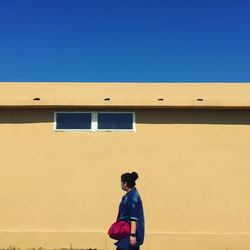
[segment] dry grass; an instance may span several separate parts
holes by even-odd
[[[8,248],[0,248],[0,250],[101,250],[103,249],[91,248],[73,248],[72,246],[68,248],[57,248],[49,249],[41,247],[37,248],[25,248],[25,249],[13,246],[9,246]]]

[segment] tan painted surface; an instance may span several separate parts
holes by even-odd
[[[130,109],[136,112],[136,132],[83,132],[53,132],[54,111],[63,109],[12,109],[0,109],[0,148],[1,152],[0,199],[0,247],[7,247],[11,245],[24,248],[41,246],[47,248],[73,247],[84,248],[114,249],[113,242],[107,237],[106,232],[110,224],[115,220],[119,203],[123,193],[120,189],[120,175],[125,172],[136,170],[140,176],[137,186],[144,203],[146,226],[146,237],[142,250],[246,250],[250,249],[250,166],[249,142],[250,138],[250,110],[208,110]]]
[[[96,107],[100,106],[111,107],[117,107],[121,106],[128,107],[171,107],[175,108],[182,107],[191,107],[195,108],[208,107],[223,107],[246,108],[250,107],[250,83],[68,83],[61,83],[0,83],[0,107],[31,106],[29,107],[46,106],[68,106]],[[40,98],[40,101],[34,101],[33,98]],[[105,98],[110,98],[110,101],[104,101]],[[163,98],[163,101],[157,100]]]

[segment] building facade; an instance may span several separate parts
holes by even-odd
[[[0,194],[1,210],[0,217],[0,248],[12,246],[26,248],[80,248],[115,249],[113,240],[108,238],[107,231],[111,223],[116,219],[119,202],[124,194],[120,187],[120,174],[127,172],[136,171],[139,175],[137,186],[143,201],[145,215],[146,237],[142,250],[202,250],[236,249],[241,250],[250,249],[250,84],[233,83],[0,83],[0,107],[1,185]]]

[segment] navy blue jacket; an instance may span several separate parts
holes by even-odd
[[[119,211],[118,215],[117,220],[124,220],[128,222],[132,221],[136,221],[136,226],[137,224],[136,231],[137,245],[139,245],[143,244],[145,231],[144,225],[145,226],[143,207],[143,205],[139,194],[136,188],[134,187],[128,192],[123,196],[119,206]],[[128,249],[130,248],[129,241],[130,241],[130,237],[126,238],[116,242],[115,245],[120,248],[124,249]]]

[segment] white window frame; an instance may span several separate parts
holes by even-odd
[[[54,131],[69,132],[135,132],[136,130],[136,119],[135,112],[133,111],[103,111],[99,110],[97,111],[55,111],[54,114]],[[132,129],[98,129],[98,113],[122,113],[133,114],[133,120]],[[56,117],[57,119],[57,113],[91,113],[91,129],[58,129],[56,128],[57,122]]]
[[[93,112],[89,111],[91,112],[81,111],[55,111],[54,114],[54,131],[58,131],[71,132],[91,132],[92,130],[92,129],[93,123],[92,125],[93,119]],[[91,128],[89,129],[57,129],[57,113],[86,113],[91,114]]]

